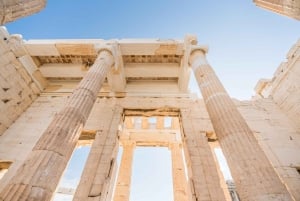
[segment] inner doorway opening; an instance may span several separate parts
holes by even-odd
[[[165,201],[182,200],[183,201],[188,200],[186,169],[182,152],[182,147],[181,132],[179,120],[179,110],[167,108],[153,110],[124,110],[123,125],[119,137],[119,141],[123,151],[121,156],[119,168],[113,199],[115,201],[125,201],[152,200]],[[183,195],[185,198],[181,199]]]
[[[141,201],[139,200],[148,201],[154,201],[152,200],[161,201],[173,201],[172,172],[171,173],[172,168],[171,153],[169,149],[165,147],[137,147],[134,154],[133,169],[131,185],[130,201]]]

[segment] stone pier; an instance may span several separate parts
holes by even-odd
[[[173,187],[174,201],[188,201],[187,186],[187,180],[185,176],[185,171],[181,146],[179,143],[172,143],[169,145],[170,151],[171,149],[172,163],[172,169],[173,183]]]
[[[107,105],[103,104],[103,108],[98,112],[105,113],[105,117],[100,118],[98,123],[100,128],[96,133],[95,140],[92,145],[85,167],[81,176],[80,182],[77,188],[74,196],[73,201],[108,200],[112,192],[112,186],[114,185],[116,168],[116,161],[117,153],[119,145],[118,138],[118,127],[121,118],[122,108],[117,106],[112,109],[108,108],[107,110]]]
[[[28,157],[8,184],[0,194],[0,201],[19,200],[50,201],[62,174],[68,162],[79,137],[83,126],[85,123],[93,106],[106,75],[114,63],[114,59],[110,51],[106,50],[101,50],[95,62],[86,75],[73,92],[64,108],[57,114],[44,132]]]
[[[116,185],[114,197],[114,201],[129,201],[130,195],[131,176],[132,174],[132,166],[135,146],[135,142],[133,141],[124,141],[122,142],[123,150],[122,157],[120,166],[119,171],[119,173]]]
[[[201,118],[201,115],[194,105],[193,107],[189,108],[183,108],[180,110],[181,114],[181,121],[184,135],[184,139],[183,143],[185,151],[185,155],[188,172],[189,180],[189,184],[192,192],[191,199],[199,201],[226,201],[225,196],[220,183],[221,178],[218,174],[217,166],[214,160],[213,154],[210,148],[205,134],[207,134],[202,130],[207,127]]]
[[[206,50],[201,48],[194,48],[191,53],[189,62],[193,70],[204,100],[208,112],[215,131],[227,160],[230,168],[241,200],[254,201],[266,201],[281,200],[288,201],[292,200],[286,188],[277,175],[268,159],[262,150],[249,127],[239,112],[236,107],[207,61],[205,56]]]

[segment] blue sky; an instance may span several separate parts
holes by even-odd
[[[258,79],[264,77],[270,78],[275,70],[284,59],[287,52],[294,43],[300,38],[300,25],[299,21],[267,11],[255,6],[251,0],[244,1],[228,0],[224,3],[215,3],[215,1],[201,0],[192,0],[185,2],[177,0],[153,1],[143,1],[133,0],[123,1],[67,0],[61,1],[49,0],[46,8],[39,13],[8,24],[7,26],[10,33],[21,33],[25,39],[85,38],[100,38],[107,39],[116,38],[120,39],[125,38],[175,38],[182,39],[186,33],[197,34],[199,43],[209,45],[208,59],[231,96],[241,99],[249,99],[253,93],[253,89]]]
[[[208,60],[215,70],[221,81],[231,96],[240,99],[249,99],[253,93],[254,86],[260,78],[271,78],[274,71],[285,58],[286,54],[291,47],[300,38],[300,22],[262,9],[255,6],[252,0],[241,1],[231,0],[217,2],[206,0],[192,0],[188,1],[170,0],[159,1],[155,0],[150,1],[132,0],[122,1],[68,0],[60,1],[56,0],[48,0],[47,7],[39,13],[7,24],[8,32],[22,34],[24,39],[93,38],[113,39],[134,38],[158,38],[169,39],[173,38],[182,39],[188,33],[197,35],[199,43],[209,45]],[[165,157],[158,159],[166,162],[169,153],[165,152]]]

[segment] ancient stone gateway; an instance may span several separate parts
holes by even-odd
[[[1,102],[0,135],[0,197],[0,201],[21,200],[51,200],[57,188],[59,181],[76,146],[89,144],[91,148],[77,190],[59,189],[61,193],[71,193],[74,201],[128,201],[131,190],[132,163],[135,147],[151,146],[168,147],[171,153],[174,201],[223,201],[232,199],[246,201],[300,200],[299,154],[299,106],[291,110],[287,105],[296,105],[299,95],[299,44],[292,49],[286,65],[274,79],[260,81],[256,88],[258,97],[250,101],[236,101],[230,98],[206,59],[207,47],[198,45],[196,36],[187,35],[184,40],[55,40],[30,40],[25,42],[17,35],[10,35],[2,26],[0,32],[1,60],[0,67]],[[228,189],[223,178],[213,150],[216,147],[221,147],[227,160],[236,186],[236,190]],[[194,74],[204,99],[199,99],[189,91],[188,86],[191,72]],[[296,89],[291,93],[284,93],[288,98],[283,100],[279,98],[283,87]],[[119,166],[116,160],[120,146],[123,150]]]

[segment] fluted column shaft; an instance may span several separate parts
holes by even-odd
[[[208,112],[215,131],[230,168],[241,200],[250,201],[260,201],[283,200],[288,201],[292,200],[286,188],[279,178],[268,159],[259,145],[248,125],[237,109],[232,100],[227,93],[211,67],[206,60],[204,51],[197,49],[191,53],[190,62],[200,89]]]
[[[28,157],[7,186],[3,190],[0,195],[0,200],[8,201],[15,200],[50,201],[62,174],[68,162],[79,137],[81,132],[81,130],[87,119],[95,101],[98,93],[105,78],[114,61],[113,57],[107,49],[100,52],[98,57],[93,65],[86,75],[82,80],[69,98],[64,108],[57,114],[44,132]]]
[[[121,161],[119,169],[119,174],[117,180],[115,192],[114,197],[114,201],[129,201],[130,195],[131,176],[132,172],[132,168],[133,156],[135,147],[135,143],[131,141],[124,141],[123,143],[122,141],[123,148],[123,152]]]
[[[217,166],[215,162],[207,140],[205,132],[202,130],[205,128],[206,120],[204,122],[200,119],[202,114],[197,114],[196,104],[194,106],[186,108],[181,108],[180,112],[181,116],[182,128],[184,132],[184,140],[186,163],[188,169],[189,183],[191,187],[191,197],[193,201],[226,201],[220,182],[220,178],[217,171]]]
[[[111,195],[111,191],[110,186],[114,184],[115,176],[116,163],[117,151],[119,146],[118,139],[118,125],[119,125],[123,108],[115,104],[111,110],[106,109],[108,106],[103,104],[102,108],[98,112],[106,115],[102,117],[97,120],[102,122],[101,130],[98,130],[96,134],[95,139],[93,143],[86,163],[83,171],[81,175],[81,178],[72,201],[75,201],[105,200],[105,199],[109,200],[109,196]]]
[[[183,156],[181,150],[180,144],[178,143],[173,143],[169,145],[171,151],[172,163],[172,167],[173,185],[173,189],[174,201],[188,201],[187,186],[187,180],[185,176],[185,170],[183,160]]]

